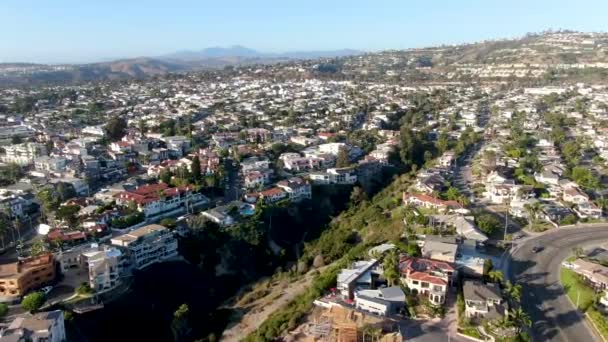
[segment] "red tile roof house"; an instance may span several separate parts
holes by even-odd
[[[288,195],[285,191],[280,188],[276,187],[259,192],[260,198],[266,203],[275,203],[282,200],[287,198],[289,196]]]
[[[452,282],[455,269],[450,263],[422,258],[418,258],[406,256],[401,256],[399,264],[399,268],[401,275],[401,279],[402,283],[415,293],[422,295],[427,295],[430,302],[434,305],[441,305],[445,302],[448,285]]]
[[[139,186],[136,190],[121,192],[115,195],[118,205],[126,205],[132,201],[136,203],[139,211],[143,212],[147,217],[156,215],[163,212],[176,209],[186,203],[192,204],[203,199],[202,194],[194,193],[192,187],[186,186],[174,188],[170,188],[167,184],[162,183]]]
[[[86,235],[84,232],[78,231],[65,232],[59,229],[50,231],[47,235],[47,240],[52,241],[60,240],[64,242],[81,241],[86,240]]]
[[[403,192],[403,201],[405,205],[412,205],[417,207],[421,207],[438,210],[439,211],[444,211],[459,213],[463,214],[467,214],[470,212],[459,203],[455,201],[446,201],[429,195],[423,194],[410,194]]]

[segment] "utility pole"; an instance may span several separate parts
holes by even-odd
[[[577,289],[577,309],[579,309],[580,297],[580,290]]]
[[[505,216],[505,225],[503,241],[506,241],[508,228],[508,219],[509,205],[509,201],[508,199],[504,202],[506,203]]]

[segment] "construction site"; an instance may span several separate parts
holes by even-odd
[[[338,305],[331,305],[327,307],[317,306],[302,324],[283,338],[284,342],[401,342],[403,339],[400,333],[395,331],[395,324],[393,321],[369,315]]]

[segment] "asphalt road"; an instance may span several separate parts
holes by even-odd
[[[562,261],[570,255],[574,247],[596,244],[608,239],[608,225],[594,227],[578,228],[559,228],[529,239],[514,247],[511,253],[510,261],[505,268],[508,278],[522,285],[523,289],[522,304],[525,311],[530,315],[532,322],[531,334],[533,341],[601,341],[580,312],[575,308],[566,295],[560,281],[560,269]],[[545,248],[541,251],[535,254],[531,248],[537,244]]]

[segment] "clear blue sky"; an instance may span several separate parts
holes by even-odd
[[[587,31],[608,31],[608,0],[347,0],[200,0],[196,1],[170,0],[0,0],[0,62],[19,61],[54,63],[67,62],[86,62],[128,57],[161,55],[179,50],[239,44],[266,52],[275,52],[299,50],[325,50],[347,48],[366,50],[418,47],[444,43],[458,43],[487,39],[518,36],[551,28],[563,28]]]

